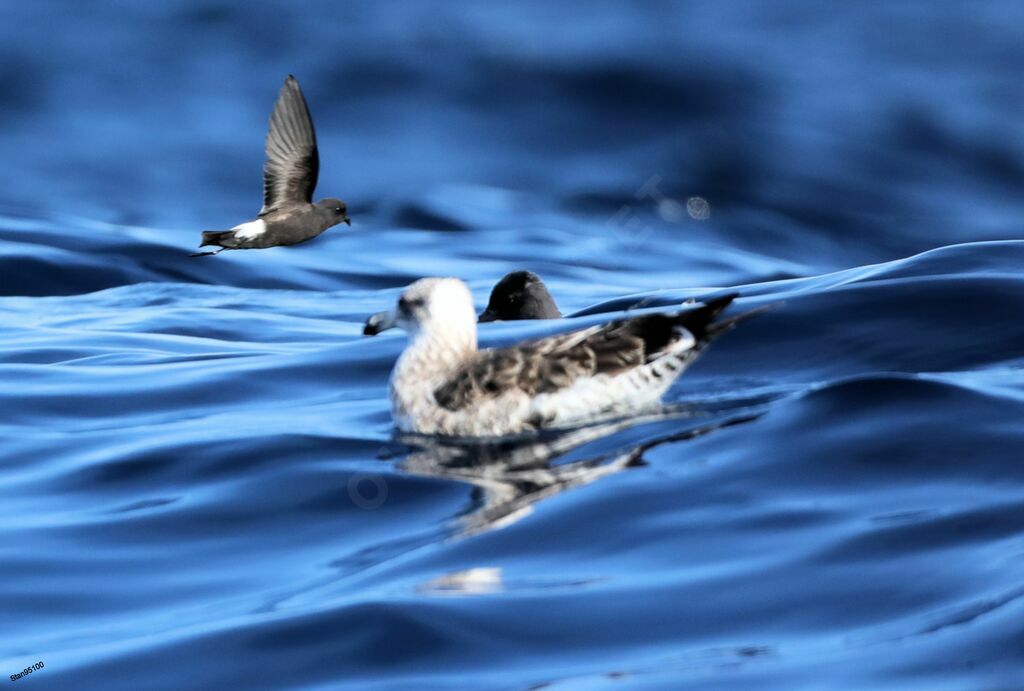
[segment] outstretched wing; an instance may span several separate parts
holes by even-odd
[[[289,75],[281,89],[270,120],[270,125],[265,144],[266,158],[264,168],[264,204],[260,212],[261,216],[281,206],[297,203],[310,203],[318,179],[319,159],[314,128],[304,97],[295,78]]]
[[[619,320],[591,328],[538,340],[517,346],[485,350],[434,393],[439,405],[450,410],[459,410],[487,397],[496,397],[514,389],[531,396],[561,390],[582,378],[603,374],[613,376],[642,365],[663,354],[687,332],[694,337],[696,347],[700,347],[719,331],[711,321],[734,299],[735,295],[726,295],[691,311],[673,314],[653,314]]]

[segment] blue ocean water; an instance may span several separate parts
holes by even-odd
[[[0,406],[0,675],[45,665],[10,683],[41,689],[673,689],[1024,689],[1024,87],[1024,11],[1018,3],[612,2],[509,3],[69,2],[38,0],[0,6]],[[776,305],[718,341],[669,393],[669,413],[561,436],[485,447],[392,439],[385,384],[403,337],[362,338],[361,323],[421,275],[458,275],[470,284],[480,307],[502,273],[523,267],[541,274],[564,310],[584,323],[736,288],[741,306]],[[300,78],[318,128],[322,165],[318,195],[344,197],[355,221],[303,246],[189,259],[201,230],[233,226],[259,210],[263,136],[274,95],[288,72]],[[504,323],[482,327],[484,345],[562,330],[564,323]]]

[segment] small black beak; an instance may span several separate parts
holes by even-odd
[[[494,312],[489,309],[487,309],[480,314],[478,319],[479,323],[484,323],[497,321],[497,316]]]
[[[343,217],[343,221],[347,226],[351,227],[351,219],[347,216]]]

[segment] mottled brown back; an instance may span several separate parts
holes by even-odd
[[[711,336],[710,323],[736,296],[729,295],[687,312],[672,314],[654,314],[614,321],[607,324],[510,347],[484,350],[434,392],[438,404],[449,410],[459,410],[479,400],[518,390],[530,396],[558,391],[583,378],[603,374],[612,376],[642,365],[661,355],[687,332],[693,335],[699,347]]]

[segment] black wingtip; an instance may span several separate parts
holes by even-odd
[[[716,328],[716,324],[721,323],[713,321],[739,296],[740,293],[732,292],[713,298],[704,300],[702,305],[697,308],[678,313],[671,319],[677,326],[681,326],[691,333],[700,342],[706,341],[719,332]]]
[[[750,309],[730,317],[714,322],[707,327],[707,332],[708,338],[714,338],[734,328],[737,324],[750,318],[771,311],[783,303],[772,303]]]
[[[712,316],[716,316],[726,308],[736,299],[740,296],[739,292],[732,292],[713,298],[702,300],[703,305],[703,309],[707,309]]]

